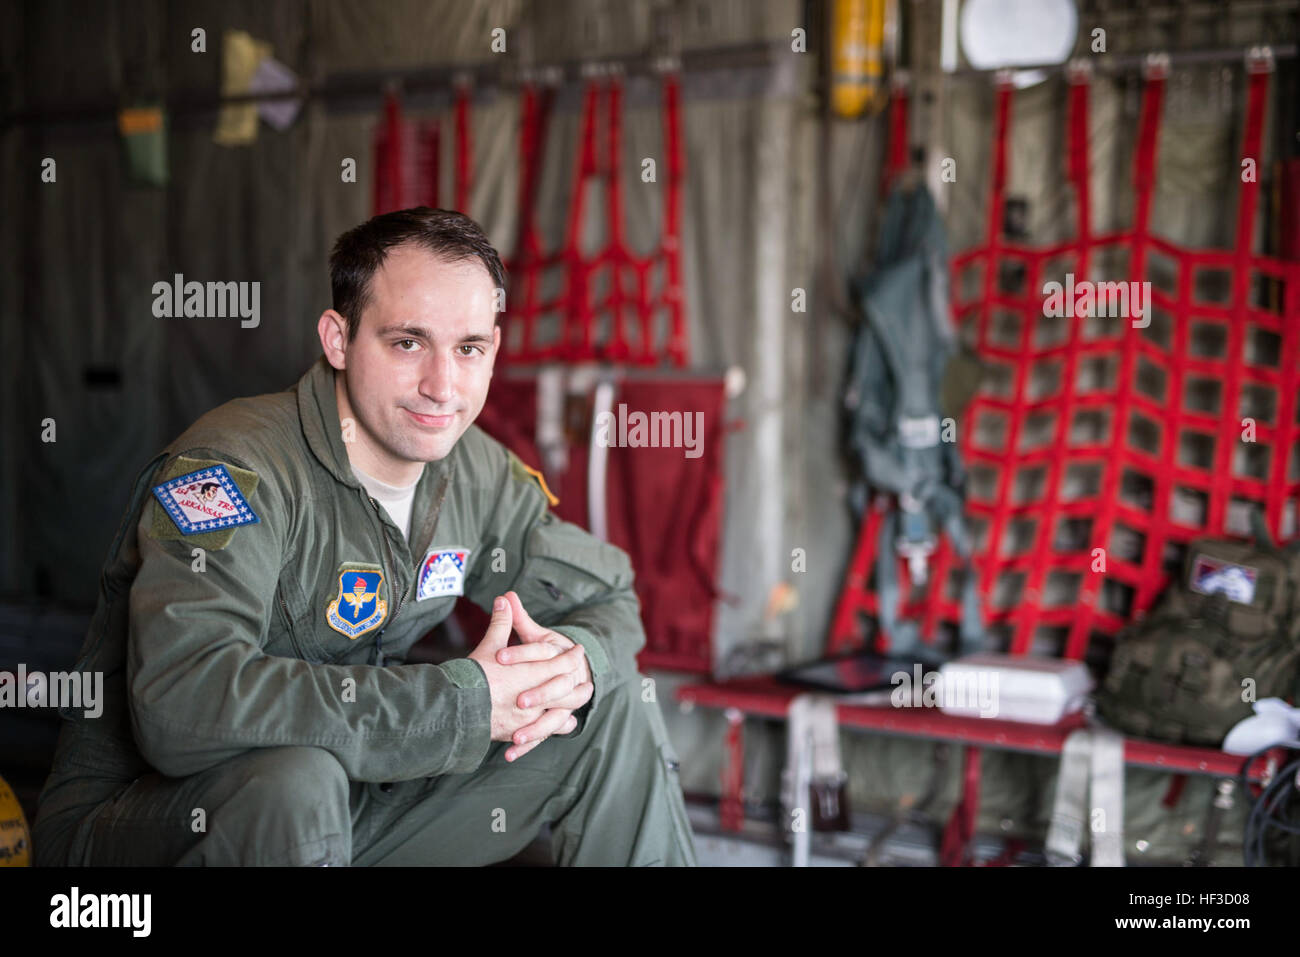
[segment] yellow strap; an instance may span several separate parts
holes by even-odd
[[[559,500],[550,490],[546,483],[544,476],[540,471],[529,466],[521,462],[524,470],[530,475],[535,478],[546,497],[551,507],[555,507],[559,505]]]
[[[162,110],[156,107],[147,108],[132,108],[122,109],[119,113],[119,131],[123,135],[158,132],[162,127]]]

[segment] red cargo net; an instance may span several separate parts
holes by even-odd
[[[623,86],[618,76],[589,80],[584,88],[580,134],[563,244],[549,253],[544,249],[537,223],[538,186],[554,92],[550,86],[525,85],[521,95],[519,225],[513,256],[506,261],[512,286],[503,323],[502,361],[523,363],[609,361],[627,365],[687,367],[689,361],[681,264],[681,212],[684,172],[679,77],[669,71],[662,79],[663,155],[655,158],[655,182],[662,185],[662,229],[658,247],[642,257],[627,243],[623,202],[623,175],[634,174],[639,183],[643,172],[640,160],[626,170],[622,144]],[[403,117],[398,94],[390,92],[373,136],[373,215],[420,205],[439,206],[440,119],[413,121]],[[451,121],[454,138],[454,208],[469,214],[473,177],[469,86],[462,82],[456,86]],[[592,181],[604,183],[605,246],[594,252],[584,252],[582,238]],[[543,298],[547,278],[558,279],[558,292]]]
[[[440,119],[410,120],[402,116],[400,99],[396,92],[386,94],[383,117],[373,132],[372,216],[418,206],[439,207],[440,152]],[[455,208],[468,213],[472,174],[472,144],[470,130],[470,91],[466,84],[456,86],[453,104],[453,114],[455,161],[454,172]]]
[[[1060,629],[1065,643],[1047,653],[1082,659],[1094,634],[1112,635],[1155,602],[1173,566],[1166,553],[1199,535],[1234,536],[1227,528],[1229,503],[1260,504],[1273,537],[1291,527],[1300,490],[1300,450],[1297,446],[1297,381],[1300,371],[1300,263],[1253,253],[1262,139],[1271,66],[1251,62],[1240,157],[1235,249],[1188,249],[1149,232],[1164,88],[1163,69],[1149,68],[1145,77],[1133,170],[1134,216],[1129,229],[1094,236],[1089,215],[1088,74],[1071,73],[1067,125],[1067,173],[1075,191],[1076,238],[1039,249],[1008,241],[1002,231],[1013,93],[1006,81],[997,87],[989,207],[985,243],[952,259],[953,311],[995,380],[981,389],[963,416],[958,442],[971,478],[966,509],[976,544],[974,562],[986,625],[1009,628],[1011,653],[1029,653],[1040,628]],[[1044,282],[1064,282],[1066,272],[1081,280],[1152,281],[1146,329],[1129,319],[1077,316],[1071,297],[1064,320],[1044,316]],[[869,576],[874,565],[880,512],[869,507],[832,624],[831,653],[862,643],[862,616],[878,611]],[[900,562],[902,614],[920,619],[925,639],[933,642],[939,625],[960,620],[951,544],[942,540],[925,594],[911,594]],[[994,584],[1011,576],[1019,597],[994,604]],[[1200,290],[1215,275],[1224,280],[1224,301],[1215,302]],[[1009,554],[1003,541],[1027,530],[1028,548]],[[1181,502],[1200,503],[1198,521],[1170,511]],[[1100,426],[1101,438],[1071,436],[1081,422]],[[1254,444],[1244,443],[1248,415],[1254,420]],[[1094,480],[1082,495],[1072,489],[1080,477]],[[1127,270],[1108,270],[1105,264],[1125,256]],[[1030,446],[1034,426],[1052,437]],[[1048,586],[1065,597],[1049,604]],[[1114,543],[1136,544],[1131,556]],[[1185,453],[1203,451],[1200,464]]]
[[[663,223],[659,247],[644,257],[630,248],[625,233],[623,203],[622,83],[618,77],[588,81],[584,91],[577,160],[563,245],[551,253],[544,251],[536,221],[537,186],[554,91],[527,86],[521,99],[520,230],[510,263],[511,293],[503,327],[502,359],[515,362],[604,360],[650,367],[664,362],[684,368],[689,360],[684,314],[681,261],[681,208],[684,165],[680,129],[679,78],[667,73],[662,80],[664,155],[656,160],[655,178],[662,185]],[[589,187],[593,180],[604,180],[605,247],[593,253],[584,253],[581,242]],[[551,298],[543,298],[544,280],[550,270],[558,270],[562,288]],[[604,115],[604,151],[598,149],[597,130]],[[642,170],[639,161],[635,167],[639,183]]]

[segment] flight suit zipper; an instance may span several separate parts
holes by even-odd
[[[380,629],[376,636],[376,645],[375,662],[377,666],[383,667],[382,638],[388,626],[394,622],[400,613],[405,602],[406,592],[404,588],[397,605],[392,615]],[[380,512],[378,502],[372,497],[368,496],[379,523],[379,529],[388,559],[388,564],[385,568],[385,575],[390,575],[390,571],[395,565],[387,533],[383,525],[383,517]],[[395,579],[390,576],[390,595],[393,588]]]
[[[388,559],[388,565],[385,569],[385,574],[389,575],[389,570],[396,567],[380,507],[375,498],[367,494],[379,524],[379,532],[384,542],[384,546]],[[388,626],[394,622],[400,613],[406,601],[406,593],[408,589],[404,588],[393,614],[376,635],[376,644],[375,663],[383,667],[382,637]],[[429,527],[427,518],[425,527],[429,529],[430,538],[436,528],[437,520],[454,471],[454,469],[443,477],[438,496],[432,512],[433,525]],[[393,580],[390,576],[390,595]]]
[[[294,621],[283,596],[281,587],[277,585],[276,599],[280,608],[290,646],[298,658],[304,660],[310,660],[304,652],[303,648],[298,639],[294,625]]]

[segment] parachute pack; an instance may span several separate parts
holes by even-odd
[[[1219,747],[1233,725],[1253,714],[1253,702],[1268,697],[1292,698],[1300,672],[1300,542],[1284,549],[1273,546],[1260,515],[1253,513],[1254,543],[1203,537],[1189,542],[1181,576],[1169,585],[1151,614],[1130,626],[1118,639],[1108,675],[1097,695],[1098,712],[1112,727],[1130,734],[1179,743]]]

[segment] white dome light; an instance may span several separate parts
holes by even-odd
[[[1077,35],[1078,15],[1073,0],[965,0],[960,13],[960,39],[963,51],[970,65],[980,70],[1064,63],[1073,50]]]

